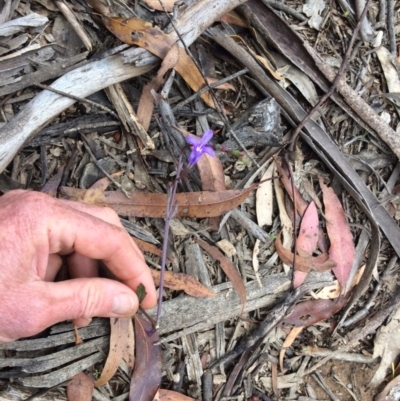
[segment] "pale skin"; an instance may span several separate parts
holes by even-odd
[[[37,334],[54,324],[66,320],[72,320],[79,326],[86,326],[93,317],[131,317],[137,312],[139,304],[135,291],[141,283],[145,286],[147,294],[141,305],[145,310],[156,305],[156,292],[150,272],[142,254],[132,239],[121,226],[118,216],[113,210],[65,200],[61,200],[36,192],[18,190],[9,192],[0,197],[0,342],[7,342]],[[57,282],[53,281],[62,264],[62,256],[66,256],[71,279]],[[98,278],[98,260],[102,260],[110,271],[118,280]]]

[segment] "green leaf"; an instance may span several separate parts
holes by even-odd
[[[139,301],[140,304],[144,299],[147,294],[146,290],[143,284],[140,284],[137,288],[136,293],[138,297]]]

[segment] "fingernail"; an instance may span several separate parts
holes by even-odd
[[[134,299],[131,295],[126,293],[121,293],[123,294],[116,295],[114,298],[111,312],[118,315],[133,315],[135,311],[136,303]]]

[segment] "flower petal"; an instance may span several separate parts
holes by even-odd
[[[185,138],[188,143],[193,146],[197,146],[201,143],[201,139],[195,136],[190,135]]]
[[[213,148],[209,145],[207,145],[203,147],[203,153],[207,153],[209,155],[213,157],[214,155],[215,157],[215,152]]]
[[[201,139],[201,144],[204,145],[208,144],[208,142],[212,139],[213,135],[213,131],[211,130],[206,130],[203,135]]]
[[[195,147],[191,152],[189,156],[188,161],[189,166],[194,166],[198,161],[202,155],[202,153],[195,150]]]

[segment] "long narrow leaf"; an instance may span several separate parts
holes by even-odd
[[[320,184],[323,194],[323,200],[325,207],[326,226],[330,244],[329,254],[330,258],[337,263],[337,266],[332,269],[344,292],[355,256],[355,249],[353,241],[353,237],[346,219],[345,213],[339,200],[332,188],[328,188],[321,180]]]

